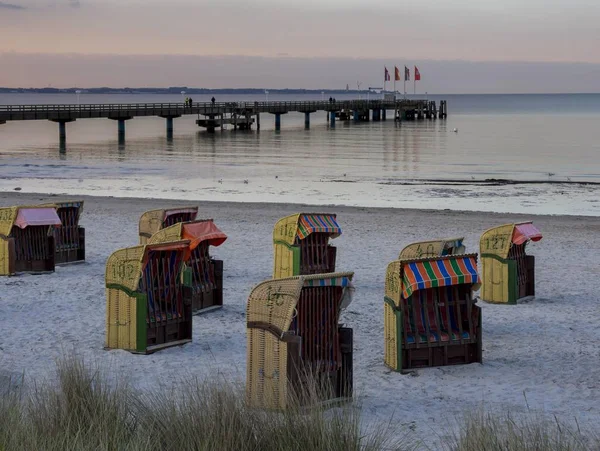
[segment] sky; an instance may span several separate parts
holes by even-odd
[[[600,0],[586,0],[251,0],[0,0],[0,86],[25,87],[157,86],[311,88],[342,88],[360,81],[366,86],[382,85],[384,67],[419,65],[422,75],[421,88],[432,92],[600,92]]]

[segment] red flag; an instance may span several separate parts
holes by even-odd
[[[389,71],[388,71],[387,67],[384,67],[385,71],[384,78],[385,81],[390,81],[391,78],[390,77]]]
[[[395,81],[401,81],[401,78],[399,69],[395,66]]]
[[[414,66],[414,80],[417,81],[421,80],[420,72],[416,66]]]
[[[409,81],[410,79],[410,72],[409,67],[408,69],[405,65],[405,81]]]

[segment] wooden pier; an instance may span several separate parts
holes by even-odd
[[[260,114],[271,114],[275,116],[275,129],[279,130],[281,126],[281,116],[291,112],[305,113],[305,127],[310,129],[310,114],[325,110],[331,127],[335,127],[336,120],[353,121],[386,120],[386,111],[393,111],[393,117],[395,121],[424,119],[447,118],[446,101],[441,100],[438,108],[434,101],[399,99],[394,100],[293,101],[273,102],[248,102],[194,103],[190,106],[182,103],[89,104],[19,105],[0,105],[0,125],[12,121],[48,120],[59,124],[59,137],[62,144],[66,141],[66,124],[79,119],[106,118],[117,121],[119,139],[125,139],[125,122],[135,117],[154,116],[166,119],[167,136],[172,136],[174,119],[187,115],[197,115],[196,124],[212,132],[226,125],[231,125],[236,129],[251,129],[253,125],[260,130]]]

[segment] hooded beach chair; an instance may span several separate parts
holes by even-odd
[[[288,216],[281,219],[276,223],[273,233],[274,253],[274,265],[273,278],[280,278],[310,274],[328,273],[335,272],[336,248],[329,244],[329,240],[338,237],[342,232],[336,220],[336,214],[310,214],[302,213]]]
[[[153,234],[164,228],[168,227],[179,222],[186,222],[196,219],[198,207],[177,207],[179,208],[163,209],[159,209],[148,211],[142,214],[139,221],[139,234],[140,244],[146,244]]]
[[[54,208],[37,206],[18,206],[14,207],[0,208],[0,275],[12,275],[18,272],[51,272],[55,271],[54,236],[49,234],[50,227],[60,226],[61,222]]]
[[[61,226],[54,226],[50,228],[50,233],[54,236],[55,254],[55,265],[85,261],[85,229],[79,225],[80,216],[83,210],[84,201],[66,201],[47,204],[43,204],[44,207],[54,207],[61,222]]]
[[[463,244],[464,237],[458,238],[449,238],[440,240],[436,240],[417,242],[408,245],[400,251],[399,260],[432,257],[437,257],[447,255],[456,255],[465,253],[465,247]]]
[[[480,250],[482,261],[482,285],[479,297],[486,302],[495,303],[513,304],[535,296],[535,260],[534,256],[526,254],[526,246],[531,241],[538,241],[542,239],[542,233],[530,222],[524,222],[513,224],[508,224],[490,229],[483,233],[480,240]]]
[[[212,259],[209,253],[209,246],[219,246],[228,238],[214,223],[212,219],[186,222],[181,222],[160,230],[151,237],[148,244],[154,244],[179,240],[189,240],[190,246],[190,256],[186,264],[190,268],[192,276],[192,314],[198,314],[223,307],[223,261]]]
[[[250,405],[263,408],[284,409],[292,405],[305,405],[351,398],[352,394],[352,356],[353,340],[352,329],[339,324],[340,311],[350,303],[353,289],[351,283],[353,272],[342,273],[320,274],[270,280],[257,285],[250,294],[247,307],[247,399]]]
[[[388,265],[385,284],[384,312],[385,364],[396,371],[413,368],[481,362],[482,357],[481,328],[481,311],[471,293],[479,287],[480,281],[477,271],[477,254],[464,254],[419,259],[397,260]]]
[[[192,337],[191,293],[191,274],[185,267],[185,262],[189,257],[190,242],[186,240],[150,245],[143,245],[122,249],[113,253],[107,261],[105,278],[107,299],[106,316],[106,338],[105,347],[109,349],[123,349],[136,353],[151,353],[167,347],[181,345],[191,341]]]

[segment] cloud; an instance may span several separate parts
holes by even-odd
[[[10,9],[15,10],[22,10],[26,9],[26,7],[18,5],[7,3],[0,1],[0,8]]]

